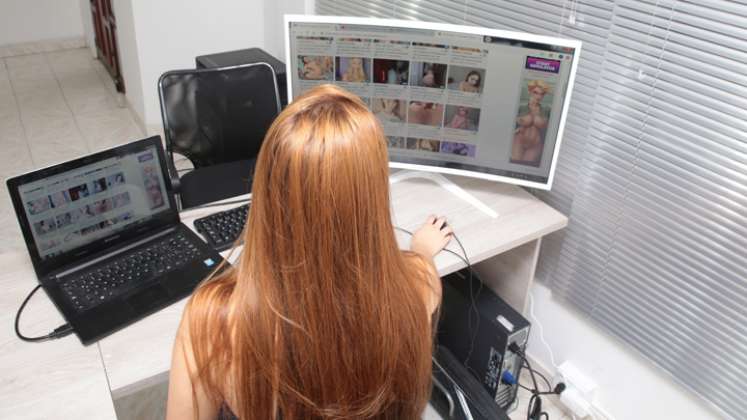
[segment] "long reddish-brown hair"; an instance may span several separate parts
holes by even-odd
[[[425,261],[398,249],[390,216],[387,149],[383,132],[375,117],[357,96],[330,85],[315,88],[292,102],[270,127],[259,155],[253,183],[251,212],[244,235],[244,249],[235,267],[201,285],[188,305],[190,335],[198,372],[192,383],[199,382],[217,404],[231,401],[231,409],[242,419],[361,419],[420,419],[430,392],[432,334],[425,299],[428,270]]]

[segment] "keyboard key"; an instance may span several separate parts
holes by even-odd
[[[195,243],[181,233],[176,233],[129,255],[117,258],[104,266],[67,276],[60,279],[60,287],[77,310],[82,311],[107,301],[145,282],[152,281],[157,277],[167,272],[181,267],[194,259],[201,254]]]
[[[217,251],[222,251],[231,248],[236,241],[240,240],[249,212],[249,204],[220,212],[195,220],[194,224],[196,229],[205,239],[207,243]]]

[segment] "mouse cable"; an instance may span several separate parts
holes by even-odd
[[[452,231],[452,235],[462,251],[463,256],[447,248],[443,248],[444,251],[454,255],[464,262],[468,271],[468,278],[470,293],[472,311],[468,312],[468,326],[472,328],[473,311],[476,318],[476,325],[474,329],[474,333],[471,338],[470,348],[464,361],[464,365],[468,367],[468,363],[473,353],[477,334],[480,322],[479,310],[476,305],[475,297],[481,293],[483,284],[480,280],[476,295],[473,289],[473,268],[466,251],[462,243],[456,234]],[[395,226],[395,230],[401,231],[411,236],[415,235],[412,232],[400,227]],[[478,373],[472,372],[476,375]]]
[[[32,296],[41,288],[41,283],[33,289],[25,299],[18,310],[15,319],[15,332],[19,339],[28,342],[38,342],[61,338],[71,334],[73,332],[73,328],[67,323],[62,325],[47,335],[35,337],[28,337],[23,335],[20,331],[19,326],[21,313]]]

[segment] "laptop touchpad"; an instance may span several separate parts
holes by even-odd
[[[159,284],[156,284],[146,289],[133,294],[126,298],[126,301],[136,310],[146,310],[168,299],[169,295],[165,288]]]

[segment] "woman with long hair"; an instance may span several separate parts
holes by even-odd
[[[243,420],[294,419],[419,419],[429,399],[431,381],[432,315],[440,303],[440,283],[431,259],[450,241],[451,231],[443,219],[431,216],[412,238],[411,251],[399,250],[390,216],[387,149],[384,135],[376,118],[356,95],[326,84],[295,99],[270,127],[259,155],[254,176],[251,209],[244,235],[244,249],[234,266],[206,281],[197,289],[186,306],[174,345],[167,410],[167,419],[197,419],[238,418]]]

